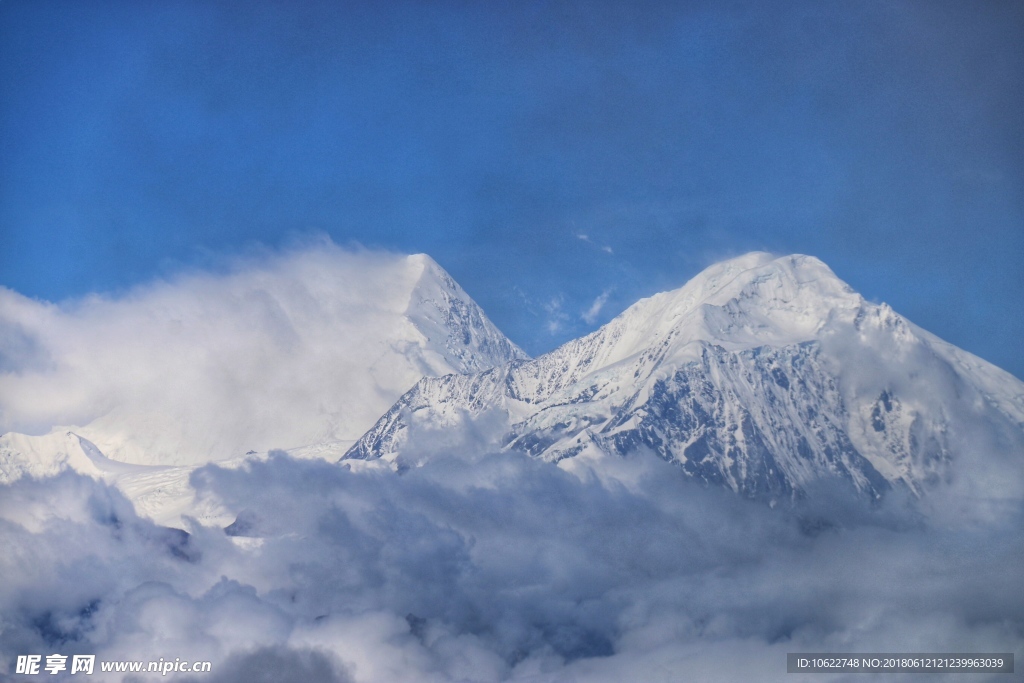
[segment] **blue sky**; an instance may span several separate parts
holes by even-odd
[[[0,284],[32,297],[58,301],[95,292],[115,293],[187,268],[215,268],[232,255],[263,246],[277,248],[326,233],[335,243],[430,254],[454,276],[511,338],[534,355],[596,327],[640,297],[680,285],[712,261],[754,249],[815,254],[869,299],[883,300],[924,328],[1023,377],[1024,287],[1024,53],[1019,48],[1024,8],[1019,2],[948,2],[760,3],[726,2],[349,3],[51,2],[4,0],[0,13]]]

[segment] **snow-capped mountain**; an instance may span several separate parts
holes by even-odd
[[[11,399],[0,406],[0,416],[11,431],[0,438],[0,482],[31,470],[86,461],[62,456],[79,450],[64,443],[69,432],[93,445],[106,459],[139,465],[189,467],[271,449],[333,443],[340,454],[421,377],[478,371],[528,357],[499,331],[459,285],[430,256],[352,255],[333,247],[299,254],[225,276],[200,275],[150,288],[120,300],[88,300],[72,310],[29,300],[9,291],[0,291],[0,323],[17,330],[41,361],[0,375],[0,393]],[[31,438],[17,433],[18,422],[53,425],[49,435]]]
[[[867,302],[814,257],[796,255],[779,258],[755,252],[710,267],[680,289],[641,300],[599,330],[533,360],[519,360],[475,374],[424,378],[404,396],[345,454],[344,459],[387,459],[399,463],[413,424],[443,426],[487,412],[499,412],[510,424],[502,445],[571,467],[574,459],[649,449],[702,481],[721,484],[750,497],[772,499],[790,497],[820,478],[840,477],[873,497],[896,485],[916,492],[951,476],[950,461],[990,452],[1024,455],[1024,382],[908,323],[887,305]]]

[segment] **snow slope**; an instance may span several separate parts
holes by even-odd
[[[412,424],[451,425],[468,416],[498,411],[509,421],[503,444],[570,468],[602,456],[648,449],[677,464],[689,475],[756,498],[776,499],[793,496],[819,479],[838,477],[872,497],[898,485],[920,494],[925,487],[950,478],[954,457],[978,467],[977,480],[988,486],[1001,486],[997,463],[1009,456],[1011,466],[1020,469],[1024,445],[1024,382],[912,325],[886,305],[867,302],[814,257],[753,253],[710,267],[683,287],[642,300],[597,331],[538,358],[466,376],[453,375],[423,379],[405,395],[345,454],[345,459],[385,459],[399,462]]]

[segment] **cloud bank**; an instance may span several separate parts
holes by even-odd
[[[41,434],[58,425],[75,425],[109,457],[134,462],[189,465],[240,456],[249,451],[357,438],[406,390],[422,376],[453,371],[444,359],[429,355],[427,338],[404,314],[423,267],[415,257],[342,249],[326,241],[284,252],[238,259],[220,273],[190,273],[111,297],[93,297],[58,305],[28,299],[0,288],[0,430]]]
[[[517,453],[491,453],[485,443],[496,427],[484,421],[441,435],[417,434],[421,457],[402,473],[294,459],[279,451],[236,470],[210,465],[194,473],[192,482],[202,496],[215,497],[238,516],[225,530],[194,525],[186,535],[137,518],[117,491],[69,472],[46,480],[23,479],[4,488],[0,497],[0,534],[5,539],[0,596],[0,667],[9,672],[15,655],[34,652],[96,653],[100,659],[198,659],[214,661],[213,675],[195,680],[248,681],[254,670],[274,672],[275,680],[360,681],[572,681],[785,680],[785,654],[797,651],[1019,651],[1024,641],[1024,600],[1017,586],[1024,555],[1020,506],[998,521],[957,525],[931,523],[896,500],[872,508],[828,490],[791,509],[773,509],[686,481],[671,465],[640,453],[621,460],[615,476],[568,472]]]

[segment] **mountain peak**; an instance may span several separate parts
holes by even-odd
[[[826,325],[838,318],[851,321],[865,301],[816,257],[797,254],[779,257],[763,252],[752,252],[708,267],[680,288],[642,299],[594,333],[569,343],[551,354],[588,355],[593,359],[592,367],[603,367],[661,347],[661,356],[678,361],[699,352],[699,343],[711,343],[730,350],[793,344],[814,339]]]
[[[437,363],[423,374],[432,375],[446,374],[442,369],[444,364],[453,372],[464,373],[475,372],[514,360],[528,359],[528,355],[504,336],[485,315],[483,311],[448,273],[430,257],[423,253],[408,257],[410,265],[421,270],[419,276],[410,293],[404,315],[426,339],[426,347],[443,358],[443,364]]]
[[[811,316],[827,317],[830,311],[859,305],[862,299],[817,258],[800,254],[778,257],[762,252],[755,252],[708,267],[679,289],[657,295],[636,305],[646,315],[684,317],[696,311],[712,308],[727,309],[733,315],[758,316],[768,323],[763,314],[771,312],[771,324],[780,330],[797,321],[777,315],[789,310],[805,321]],[[707,331],[714,335],[719,332],[712,326]]]
[[[406,256],[404,260],[408,264],[409,268],[415,272],[419,272],[421,277],[429,272],[436,273],[440,271],[443,272],[443,269],[432,257],[425,253],[419,253]]]

